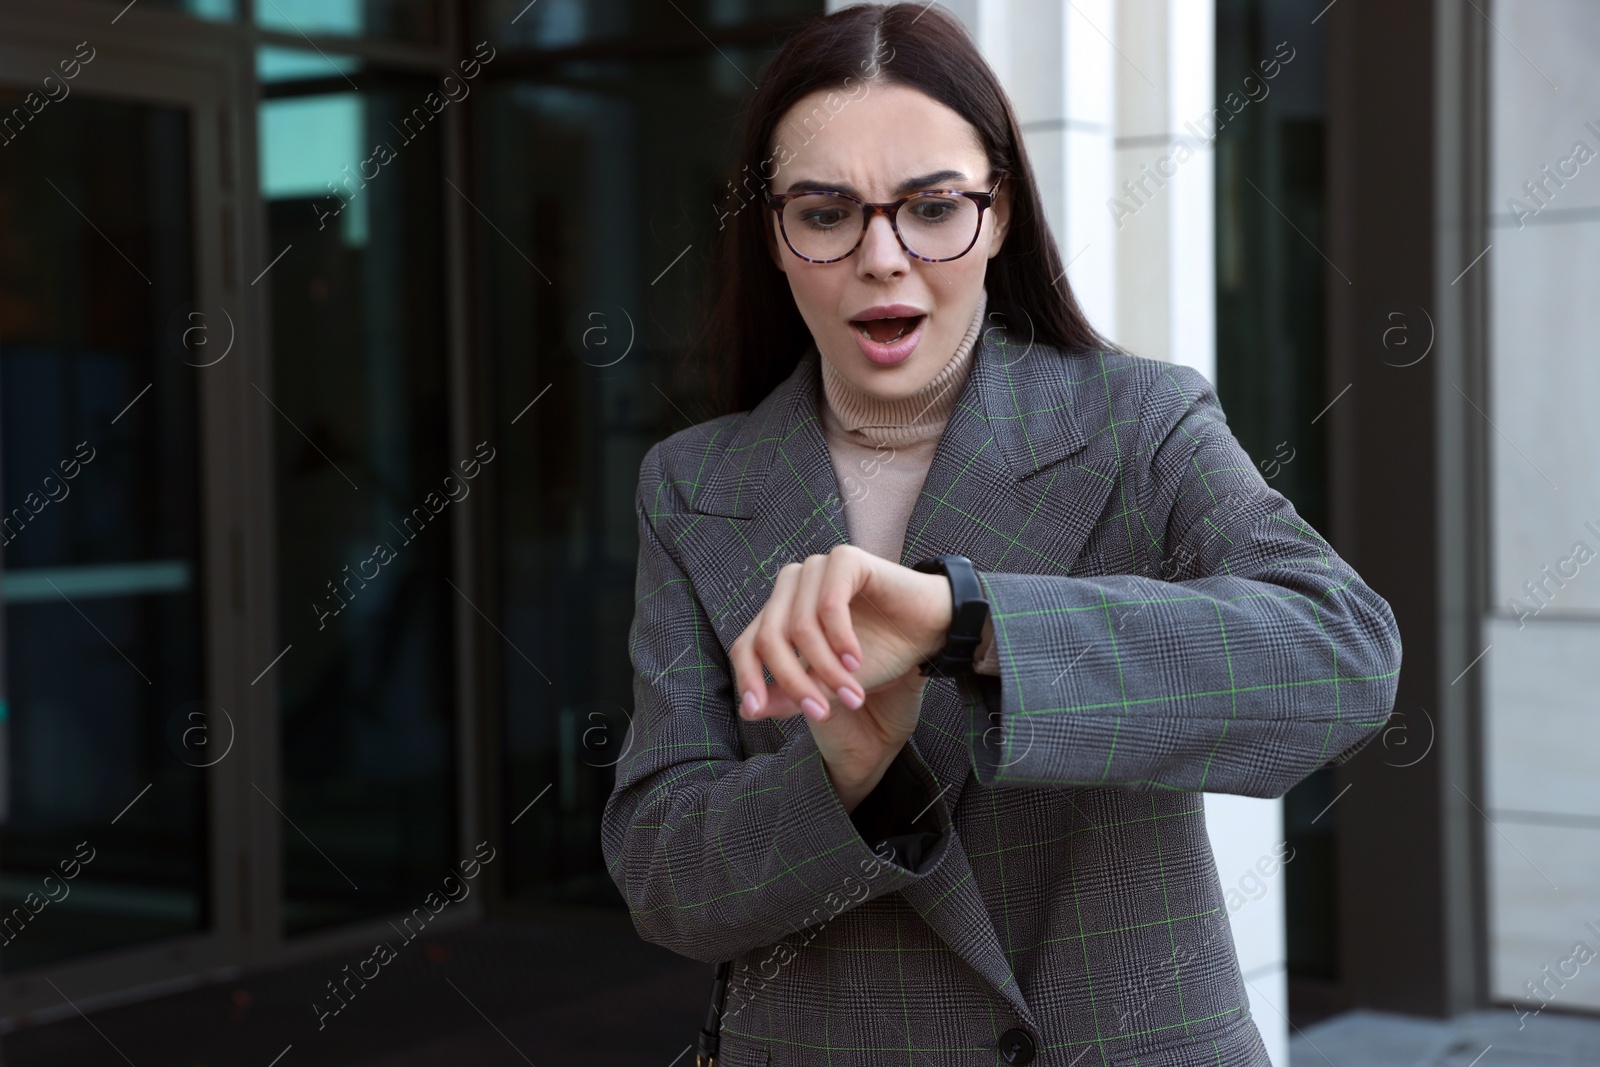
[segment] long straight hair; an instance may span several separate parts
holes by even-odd
[[[1001,250],[988,264],[985,283],[991,312],[1009,332],[1064,351],[1119,350],[1090,325],[1068,284],[1060,255],[1041,208],[1040,196],[1015,115],[1004,90],[959,21],[937,5],[904,2],[890,5],[863,3],[803,22],[770,63],[744,112],[738,157],[713,243],[697,332],[686,350],[683,363],[706,375],[714,416],[751,409],[790,374],[812,338],[796,306],[785,275],[772,263],[767,244],[772,223],[764,199],[775,170],[773,141],[779,123],[796,103],[815,91],[847,88],[847,80],[912,87],[954,110],[976,129],[991,167],[1007,171],[1002,192],[1012,198],[1010,225]]]

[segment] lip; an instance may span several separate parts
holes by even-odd
[[[891,343],[879,343],[866,336],[851,323],[850,330],[865,358],[873,364],[886,367],[898,365],[910,357],[922,339],[928,320],[928,314],[897,304],[894,308],[903,309],[895,314],[889,315],[872,314],[885,309],[875,308],[868,313],[874,318],[891,318],[920,316],[915,327],[903,337]]]
[[[874,319],[924,316],[928,313],[923,309],[903,304],[874,306],[846,319],[850,322],[875,320]]]

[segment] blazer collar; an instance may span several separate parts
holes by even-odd
[[[1041,398],[1062,397],[1063,359],[1054,348],[1009,339],[1002,328],[984,329],[977,341],[972,361],[930,469],[927,484],[940,484],[932,475],[952,459],[978,462],[985,475],[1001,477],[1010,486],[1032,477],[1084,448],[1088,439],[1069,403],[1041,403]],[[691,508],[701,514],[741,519],[780,514],[795,518],[817,514],[835,517],[840,541],[846,541],[839,490],[821,424],[820,355],[814,343],[805,350],[791,374],[755,406],[737,426],[724,451],[722,463],[733,470],[706,481],[691,499]]]

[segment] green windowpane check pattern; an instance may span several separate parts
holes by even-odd
[[[1204,821],[1203,791],[1276,798],[1315,769],[1347,760],[1376,735],[1392,710],[1402,649],[1391,610],[1260,475],[1228,428],[1211,385],[1193,369],[1116,353],[1067,353],[986,330],[909,521],[901,563],[952,551],[972,558],[992,607],[1000,676],[930,680],[891,809],[935,820],[940,837],[914,869],[878,861],[837,798],[804,720],[746,723],[738,718],[726,649],[763,605],[779,566],[847,541],[840,494],[819,422],[818,355],[814,348],[757,408],[690,427],[653,446],[642,461],[636,502],[640,545],[631,651],[636,708],[601,830],[605,859],[643,937],[704,962],[735,959],[719,1064],[1000,1065],[1000,1035],[1019,1026],[1033,1037],[1039,1065],[1267,1065],[1242,980]]]

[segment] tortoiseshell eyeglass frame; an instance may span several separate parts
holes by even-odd
[[[984,212],[994,205],[1007,172],[1002,170],[997,173],[994,186],[987,192],[977,192],[955,189],[922,190],[890,203],[870,203],[836,190],[807,190],[766,196],[766,205],[777,214],[781,232],[786,244],[797,258],[810,263],[824,264],[838,262],[848,258],[858,250],[875,215],[881,213],[886,216],[897,239],[907,254],[921,261],[934,263],[947,262],[963,257],[974,247],[982,229]],[[835,196],[854,202],[863,208],[861,233],[853,247],[843,255],[829,259],[813,259],[798,252],[790,240],[783,222],[784,208],[789,201],[803,197],[823,194]],[[978,205],[979,213],[972,239],[967,247],[954,256],[934,258],[921,255],[910,248],[898,228],[897,213],[902,206],[918,197],[958,195],[971,199]]]

